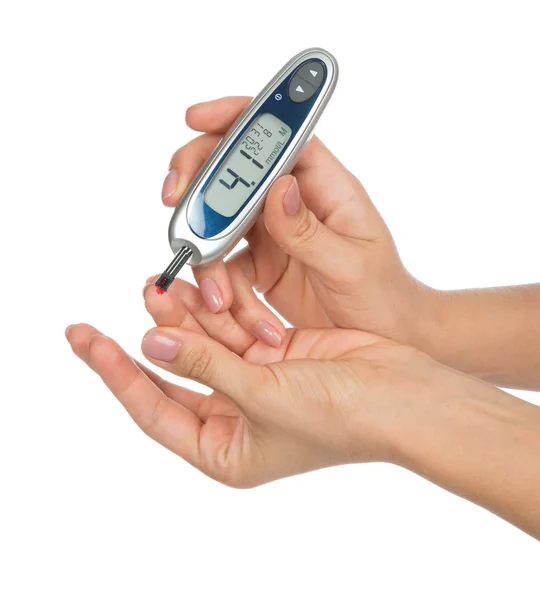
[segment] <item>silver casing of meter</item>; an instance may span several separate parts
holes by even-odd
[[[171,219],[168,232],[170,246],[175,253],[183,247],[189,247],[193,253],[189,261],[190,265],[204,265],[226,256],[251,228],[261,213],[266,195],[276,179],[283,175],[290,173],[304,145],[308,141],[321,114],[328,102],[336,85],[338,77],[338,66],[334,57],[325,50],[318,48],[311,48],[300,53],[291,59],[248,106],[218,144],[184,194]],[[318,96],[303,123],[279,158],[266,178],[231,224],[214,237],[203,238],[194,233],[189,224],[192,205],[215,166],[227,153],[244,127],[256,114],[265,101],[283,81],[301,64],[310,59],[318,59],[326,65],[327,76]]]

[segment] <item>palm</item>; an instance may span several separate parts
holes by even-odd
[[[363,332],[337,329],[302,330],[288,330],[282,344],[276,349],[254,338],[235,322],[232,314],[212,314],[205,307],[198,288],[182,280],[176,280],[171,287],[168,294],[160,296],[155,293],[153,284],[149,283],[144,293],[147,308],[158,326],[175,326],[194,330],[219,341],[247,361],[254,364],[265,365],[273,364],[273,369],[278,368],[295,378],[318,379],[319,373],[313,366],[313,361],[305,362],[301,359],[324,359],[325,363],[335,359],[359,355],[367,344],[378,342],[381,338]],[[245,416],[238,408],[234,399],[215,391],[209,395],[197,394],[153,376],[154,383],[175,402],[183,404],[201,420],[199,445],[203,470],[219,478],[216,470],[229,476],[234,473],[241,481],[252,481],[252,475],[260,470],[253,463],[261,454],[258,447],[260,440],[249,433],[251,429],[245,427]],[[327,384],[327,372],[314,386],[324,388]],[[342,367],[336,363],[335,370]]]
[[[357,331],[351,331],[336,329],[312,330],[301,330],[289,329],[285,340],[279,348],[272,348],[258,340],[243,354],[242,358],[251,363],[263,365],[285,361],[305,359],[317,359],[332,360],[347,357],[361,356],[362,350],[368,341],[374,342],[380,340],[375,336]],[[222,393],[213,391],[210,395],[197,394],[192,397],[198,401],[190,404],[190,409],[206,424],[211,426],[212,435],[208,434],[212,439],[217,436],[220,440],[224,422],[215,417],[223,417],[227,419],[240,416],[240,412],[233,401]],[[154,382],[173,400],[178,401],[185,396],[185,389],[160,379]],[[215,431],[216,424],[220,424]]]
[[[215,391],[208,395],[190,393],[186,402],[186,389],[154,377],[155,384],[174,401],[186,405],[201,421],[199,440],[200,462],[206,472],[218,479],[247,482],[251,485],[261,482],[257,479],[261,470],[259,460],[262,455],[259,437],[251,434],[245,424],[245,415],[237,408],[234,399]],[[256,342],[243,356],[244,360],[261,365],[270,364],[287,374],[288,379],[294,379],[310,387],[324,388],[346,376],[347,372],[339,362],[333,363],[334,377],[329,377],[328,368],[321,374],[314,366],[313,359],[323,359],[326,366],[330,360],[361,357],[366,345],[385,340],[369,334],[335,329],[321,330],[288,330],[286,339],[279,349],[272,348],[261,342]],[[274,405],[277,414],[283,412]],[[277,402],[287,401],[278,396]]]

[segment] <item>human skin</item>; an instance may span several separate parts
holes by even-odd
[[[413,344],[493,380],[539,385],[532,352],[537,342],[534,318],[538,300],[538,286],[486,292],[442,294],[419,283],[403,268],[389,232],[358,181],[315,138],[306,149],[295,174],[302,190],[314,186],[307,205],[287,193],[297,185],[290,176],[276,183],[267,201],[265,213],[249,237],[250,247],[228,263],[197,270],[200,289],[177,279],[165,295],[158,295],[151,280],[144,289],[145,305],[157,324],[143,339],[142,352],[154,365],[209,386],[213,391],[207,397],[166,381],[127,355],[116,342],[85,323],[72,326],[65,332],[74,352],[99,375],[143,431],[214,479],[236,487],[248,487],[307,471],[347,463],[383,461],[404,467],[463,497],[477,503],[540,539],[540,409],[473,377],[442,364],[409,344]],[[509,328],[477,342],[476,353],[484,349],[486,357],[458,351],[473,327],[492,329],[486,306]],[[320,328],[285,330],[279,321],[252,293],[255,285],[289,321],[317,321]],[[335,193],[357,190],[341,202],[329,203],[313,180],[320,171],[332,178]],[[355,276],[340,283],[339,259],[324,263],[328,249],[354,258]],[[185,180],[190,181],[183,169],[203,163],[207,150],[191,147],[179,162]],[[183,185],[174,161],[171,180],[177,183],[165,201],[173,206]],[[355,319],[362,321],[364,329],[386,331],[395,341],[354,329]],[[347,228],[360,213],[359,228],[372,224],[355,238]],[[210,135],[193,142],[211,150],[219,135]],[[518,347],[521,354],[519,364],[511,357]],[[520,319],[512,314],[516,307],[523,310]],[[497,350],[490,345],[504,341]],[[210,120],[220,113],[212,109]]]
[[[145,433],[211,477],[234,487],[250,487],[291,475],[340,464],[383,461],[402,466],[498,514],[530,534],[540,539],[540,409],[481,381],[442,365],[418,350],[372,334],[342,329],[288,330],[278,349],[258,341],[245,345],[245,330],[230,328],[228,347],[211,338],[187,309],[172,285],[173,293],[159,298],[151,284],[145,288],[146,305],[157,322],[179,320],[180,327],[162,326],[150,330],[141,344],[146,358],[157,366],[210,387],[214,392],[205,396],[166,381],[128,356],[117,343],[86,324],[73,325],[65,332],[74,352],[97,373]],[[208,312],[206,327],[218,331],[222,316]]]
[[[226,262],[193,269],[207,307],[215,313],[230,313],[249,335],[278,347],[286,333],[277,316],[254,294],[255,289],[293,326],[301,328],[342,327],[372,332],[421,349],[445,364],[505,387],[540,389],[540,284],[494,289],[442,292],[421,283],[408,272],[401,261],[389,230],[359,181],[314,137],[305,148],[291,176],[282,177],[273,186],[267,198],[263,214],[247,237],[248,246]],[[193,129],[204,133],[174,153],[163,189],[163,201],[168,206],[175,206],[190,182],[227,129],[248,104],[250,98],[230,97],[193,106],[186,112],[186,122]]]

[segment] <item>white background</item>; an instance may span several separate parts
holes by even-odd
[[[166,232],[170,212],[159,204],[161,185],[172,152],[192,137],[183,120],[189,104],[228,94],[255,94],[294,53],[315,44],[334,52],[341,66],[340,82],[317,133],[365,185],[392,229],[407,267],[424,282],[442,289],[538,282],[540,163],[539,21],[536,2],[399,2],[371,1],[177,2],[16,0],[0,8],[0,86],[2,313],[0,444],[0,597],[8,599],[158,598],[163,599],[367,598],[371,599],[539,598],[540,545],[523,533],[489,513],[393,466],[382,465],[348,466],[292,478],[247,491],[232,490],[211,481],[143,435],[93,373],[72,355],[62,333],[67,324],[86,320],[117,339],[138,358],[140,340],[151,324],[140,295],[146,277],[162,269],[170,258]],[[536,403],[538,395],[518,393]]]

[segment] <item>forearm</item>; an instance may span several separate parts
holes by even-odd
[[[540,284],[513,287],[445,292],[428,292],[429,299],[422,307],[422,323],[419,327],[420,337],[417,345],[438,360],[459,370],[469,373],[503,387],[540,390]]]
[[[440,399],[435,398],[430,401],[419,400],[417,405],[402,406],[395,422],[399,424],[396,462],[456,494],[472,501],[497,514],[540,540],[540,408],[516,398],[478,380],[468,378],[463,391]]]

